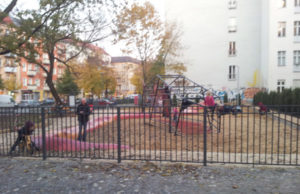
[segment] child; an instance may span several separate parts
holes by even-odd
[[[33,147],[34,148],[39,151],[39,150],[38,146],[37,148],[34,142],[31,142],[31,141],[30,138],[26,138],[29,136],[33,133],[35,127],[33,122],[29,121],[27,121],[24,126],[20,129],[18,131],[18,135],[17,139],[14,144],[11,148],[10,152],[8,153],[10,154],[15,150],[16,146],[20,145],[20,144],[22,141],[26,143],[26,145],[29,145],[29,148],[31,152],[32,155],[33,151]],[[30,142],[26,142],[29,140]]]
[[[208,91],[205,98],[204,102],[205,104],[211,112],[211,115],[213,121],[213,117],[215,108],[215,102],[211,92],[209,91]]]
[[[173,112],[173,119],[176,123],[177,122],[178,116],[178,111],[177,107],[174,107]]]

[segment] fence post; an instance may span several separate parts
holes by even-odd
[[[170,102],[169,109],[169,133],[173,132],[172,131],[172,106]]]
[[[121,122],[120,111],[120,107],[117,107],[117,134],[118,138],[117,136],[118,150],[118,163],[121,163]]]
[[[203,165],[206,166],[207,166],[207,107],[204,107],[203,122],[204,120],[203,127],[204,132],[203,139],[203,144],[204,142],[203,151]]]
[[[47,156],[46,151],[46,138],[45,123],[45,109],[43,106],[41,109],[42,128],[42,146],[43,156],[43,160],[46,160]]]

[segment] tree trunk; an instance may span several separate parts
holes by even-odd
[[[105,98],[109,97],[108,96],[108,90],[106,86],[105,91]]]
[[[2,21],[5,17],[9,15],[9,14],[13,9],[16,5],[18,0],[12,0],[10,3],[5,9],[1,14],[0,12],[0,19],[1,23]]]
[[[52,49],[49,49],[48,54],[50,64],[48,65],[50,65],[49,72],[47,75],[46,82],[51,92],[51,93],[55,100],[57,105],[63,105],[63,103],[60,98],[55,87],[54,88],[53,77],[53,72],[55,59],[54,58],[54,46],[51,46],[53,47],[49,47]]]
[[[47,84],[53,97],[55,100],[57,105],[63,105],[63,103],[60,98],[57,92],[55,87],[54,86],[53,82],[51,78],[47,78],[50,76],[48,74],[46,81]]]

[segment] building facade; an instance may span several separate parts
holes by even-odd
[[[13,54],[9,53],[4,55],[0,55],[0,73],[1,77],[6,83],[8,82],[10,86],[10,91],[8,90],[1,91],[1,93],[7,93],[15,97],[16,101],[19,102],[22,100],[37,100],[41,101],[52,96],[49,88],[45,82],[47,75],[43,71],[40,66],[36,64],[30,63],[26,60],[24,58],[20,58]],[[55,83],[58,78],[61,77],[65,69],[64,65],[56,61],[55,60],[53,71],[53,82]],[[49,61],[47,53],[43,53],[41,48],[35,58],[38,61],[47,69],[49,69]],[[5,36],[11,29],[8,28],[8,24],[11,24],[13,21],[8,16],[0,23],[0,27],[2,31],[2,36]],[[39,41],[37,40],[30,39],[30,42]]]
[[[282,90],[282,88],[300,87],[300,73],[299,69],[300,57],[300,1],[296,0],[230,0],[220,1],[216,0],[206,1],[191,1],[188,3],[178,0],[166,0],[166,18],[173,20],[175,18],[182,27],[184,33],[182,41],[187,49],[184,51],[185,59],[188,69],[187,76],[199,83],[217,89],[232,89],[254,87],[263,87],[272,90]]]
[[[9,54],[4,55],[0,55],[0,72],[1,78],[5,81],[10,80],[10,89],[8,90],[0,91],[0,93],[7,93],[14,96],[17,102],[24,100],[37,100],[41,101],[47,98],[52,98],[50,90],[46,82],[47,73],[37,64],[30,63],[23,58],[20,58],[13,54]],[[89,57],[97,58],[96,59],[95,63],[99,64],[99,68],[102,65],[109,65],[111,61],[111,56],[101,48],[92,44],[75,43],[70,40],[66,40],[59,43],[53,53],[63,61],[65,61],[76,56],[72,62],[77,63],[85,63]],[[64,64],[55,60],[54,62],[52,79],[54,84],[63,74],[66,68]],[[42,49],[37,49],[38,53],[35,57],[36,61],[40,63],[45,68],[49,70],[50,66],[50,62],[47,53],[43,53]],[[14,23],[10,17],[6,17],[0,24],[1,32],[2,32],[1,36],[4,36],[9,33],[9,30],[13,30],[9,26],[9,24]],[[38,40],[29,39],[33,43],[37,43],[40,41]]]
[[[280,91],[284,88],[291,88],[300,87],[300,0],[264,0],[262,3],[262,10],[266,10],[267,13],[263,16],[262,41],[262,53],[261,62],[262,70],[266,84],[270,90],[275,90]]]
[[[111,65],[110,65],[114,70],[116,74],[117,85],[116,92],[116,96],[121,97],[127,96],[131,94],[135,94],[136,92],[135,86],[131,83],[131,79],[141,66],[139,61],[133,58],[129,57],[112,57],[111,60]]]

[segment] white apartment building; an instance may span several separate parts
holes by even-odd
[[[300,87],[300,0],[202,0],[183,1],[179,0],[165,0],[166,14],[166,18],[177,21],[181,27],[184,34],[182,38],[182,42],[186,49],[184,51],[184,60],[188,67],[187,76],[199,83],[217,89],[230,89],[254,87],[263,87],[273,90],[292,87]]]

